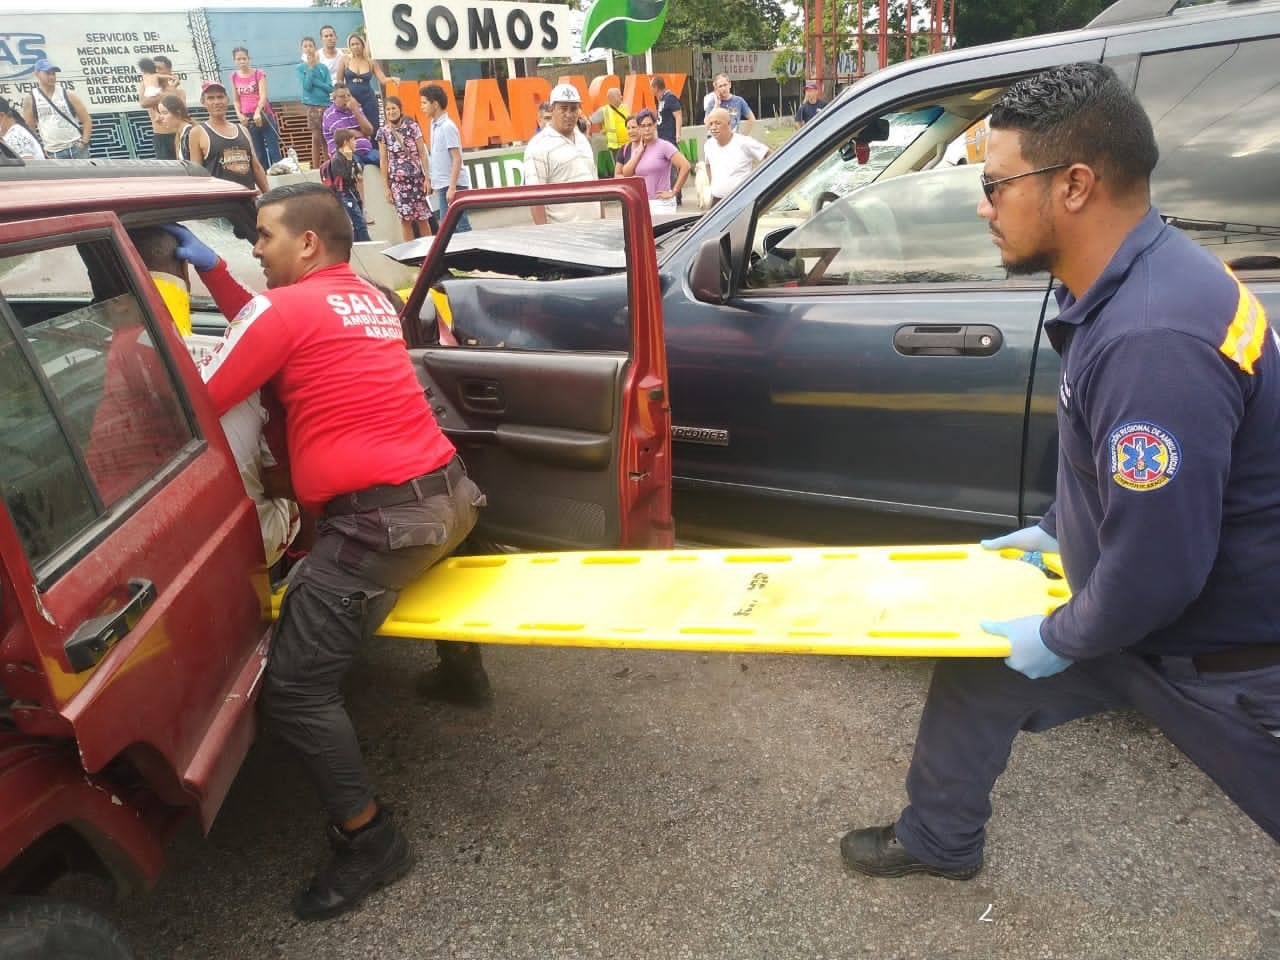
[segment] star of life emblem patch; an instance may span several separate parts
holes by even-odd
[[[230,322],[232,326],[242,325],[247,327],[259,316],[267,310],[271,305],[270,301],[260,293],[247,302]]]
[[[1110,471],[1116,484],[1126,489],[1142,492],[1158,489],[1174,479],[1180,467],[1180,447],[1172,434],[1160,427],[1145,421],[1134,421],[1122,425],[1113,430],[1109,437]]]

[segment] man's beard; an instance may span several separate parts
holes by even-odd
[[[1011,261],[1002,259],[1002,265],[1010,275],[1030,275],[1047,272],[1051,272],[1052,263],[1050,252],[1042,250]]]

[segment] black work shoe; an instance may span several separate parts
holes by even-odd
[[[407,840],[383,807],[376,816],[378,820],[351,836],[335,825],[330,825],[328,835],[333,856],[307,888],[298,895],[294,903],[295,915],[306,921],[328,919],[355,908],[366,895],[397,880],[407,872],[413,862]]]
[[[437,650],[440,657],[439,664],[420,675],[416,683],[416,689],[419,696],[427,700],[448,702],[457,705],[476,708],[488,705],[492,700],[492,692],[489,679],[481,661],[479,645],[474,643],[460,643],[437,641]]]
[[[841,840],[841,855],[846,866],[860,873],[876,877],[899,877],[916,873],[923,873],[955,880],[969,880],[979,872],[983,865],[981,857],[975,863],[959,867],[938,867],[920,860],[908,852],[897,839],[893,825],[849,831]]]

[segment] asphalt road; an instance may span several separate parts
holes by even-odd
[[[486,655],[498,697],[481,712],[418,703],[412,677],[435,660],[431,644],[376,639],[350,675],[350,702],[374,776],[412,841],[418,860],[410,875],[346,917],[320,924],[297,923],[287,905],[322,853],[322,816],[309,789],[283,749],[268,739],[256,745],[208,839],[190,828],[175,839],[169,872],[152,894],[113,908],[142,960],[400,958],[677,960],[820,958],[1115,958],[1121,960],[1280,958],[1280,850],[1138,716],[1094,718],[1045,735],[1020,737],[997,791],[985,871],[968,884],[923,877],[875,881],[843,872],[836,847],[842,831],[894,817],[930,670],[928,661],[493,648]]]

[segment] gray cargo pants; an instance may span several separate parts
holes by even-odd
[[[484,497],[455,458],[447,467],[398,486],[373,488],[331,500],[317,526],[318,540],[292,576],[272,640],[260,706],[266,725],[298,752],[332,821],[340,823],[363,811],[374,798],[354,730],[339,687],[360,644],[372,635],[394,606],[400,590],[458,547],[474,526]]]

